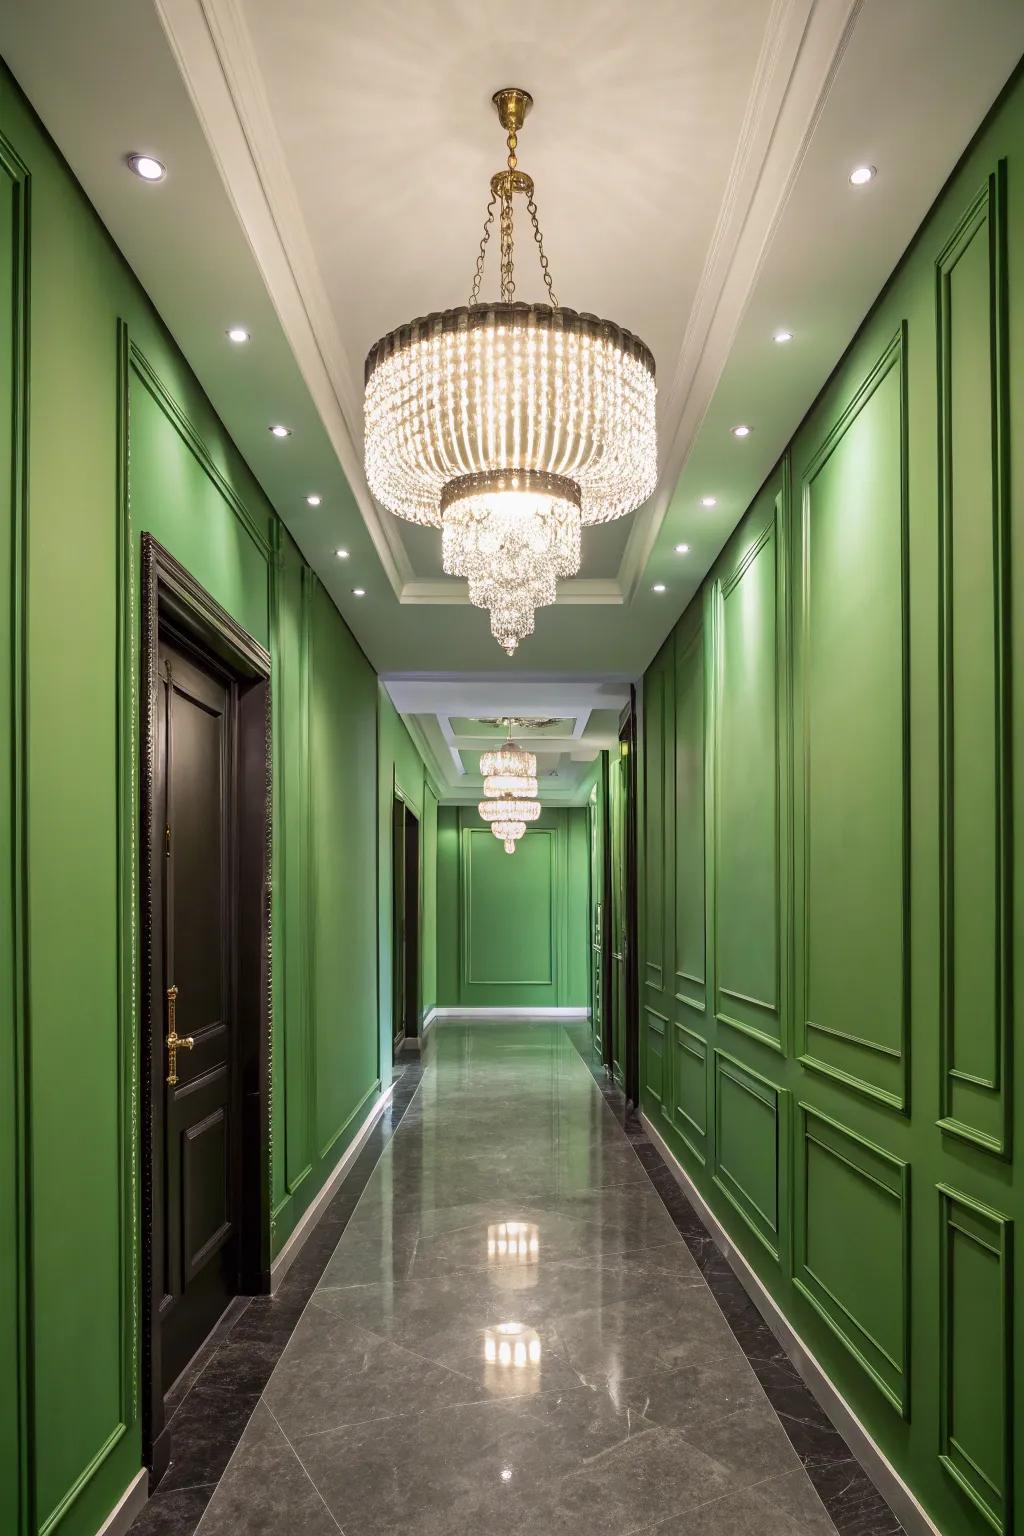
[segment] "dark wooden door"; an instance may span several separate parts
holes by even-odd
[[[404,978],[403,1013],[406,1037],[415,1038],[419,1032],[419,932],[420,924],[419,901],[420,881],[419,844],[419,822],[413,812],[406,806],[405,815],[403,874],[404,878],[404,922],[403,927],[404,949],[403,973]]]
[[[236,843],[235,684],[189,650],[162,640],[159,651],[159,716],[154,800],[158,827],[163,826],[163,880],[153,880],[158,896],[164,990],[163,1029],[154,1030],[154,1108],[163,1125],[154,1126],[153,1261],[156,1348],[162,1389],[165,1393],[205,1339],[238,1288],[240,1183],[235,953]]]
[[[616,1081],[622,1083],[624,1075],[627,1001],[627,933],[626,804],[627,788],[626,761],[620,750],[611,760],[609,780],[610,816],[611,905],[611,928],[612,994],[609,1000],[611,1008],[611,1066]]]
[[[393,976],[392,1012],[393,1018],[393,1046],[396,1051],[402,1047],[406,1032],[406,984],[407,980],[406,907],[406,845],[405,830],[406,808],[402,800],[395,796],[393,803],[392,850],[393,873],[392,888]]]

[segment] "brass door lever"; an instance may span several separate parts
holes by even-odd
[[[191,1050],[194,1046],[194,1039],[190,1036],[178,1036],[176,1029],[176,1004],[178,989],[175,984],[167,988],[167,997],[168,1033],[166,1039],[168,1055],[168,1072],[166,1083],[173,1086],[178,1082],[177,1067],[177,1051],[182,1050]]]

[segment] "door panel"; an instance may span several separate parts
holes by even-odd
[[[163,1116],[162,1199],[154,1203],[162,1217],[162,1298],[159,1303],[162,1389],[166,1392],[208,1333],[237,1289],[239,1166],[236,1096],[233,929],[234,925],[234,798],[233,687],[183,651],[163,642],[160,648],[162,716],[158,747],[157,807],[164,818],[163,957],[167,993],[163,1031],[158,1039]],[[174,1030],[186,1043],[173,1053],[166,1041]]]

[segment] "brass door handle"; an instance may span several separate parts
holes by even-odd
[[[166,1039],[168,1055],[168,1072],[166,1083],[172,1086],[178,1082],[177,1067],[177,1051],[182,1050],[191,1050],[194,1046],[194,1039],[190,1036],[179,1036],[176,1030],[176,1003],[178,992],[176,985],[167,988],[168,1033]]]

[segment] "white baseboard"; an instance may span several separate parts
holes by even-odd
[[[136,1474],[97,1532],[95,1536],[124,1536],[147,1502],[148,1498],[148,1470],[144,1466]]]
[[[311,1230],[342,1183],[353,1161],[389,1102],[396,1086],[394,1080],[380,1095],[313,1202],[305,1211],[271,1266],[271,1294],[275,1293],[301,1249]]]
[[[687,1172],[646,1114],[641,1115],[642,1123],[678,1183],[708,1229],[757,1308],[818,1401],[897,1516],[908,1536],[943,1536],[916,1497],[856,1415],[733,1242]]]
[[[434,1019],[438,1022],[471,1020],[485,1022],[496,1022],[533,1019],[540,1020],[551,1020],[588,1019],[591,1011],[585,1007],[450,1007],[434,1009]]]
[[[421,1040],[427,1033],[431,1027],[438,1019],[439,1012],[438,1007],[434,1006],[429,1009],[422,1022],[420,1036]]]

